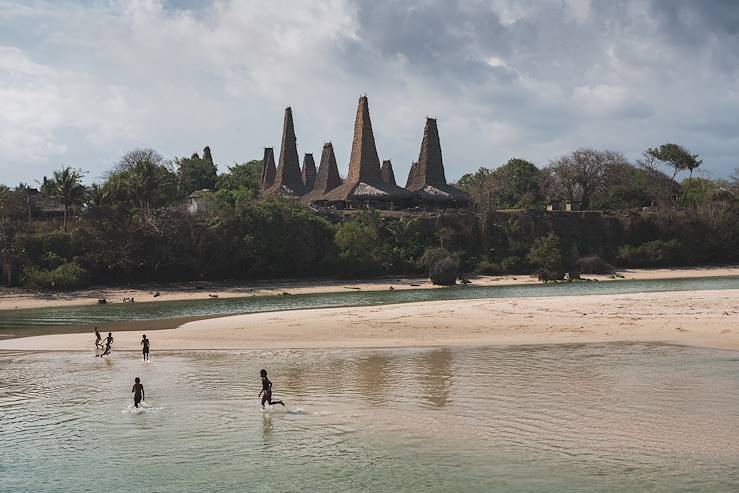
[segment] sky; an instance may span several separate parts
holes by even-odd
[[[494,168],[517,156],[542,167],[563,154],[584,146],[623,152],[629,159],[637,159],[645,149],[669,142],[680,143],[704,158],[703,171],[713,178],[728,177],[739,165],[739,4],[734,0],[315,0],[0,0],[0,184],[33,183],[65,164],[87,171],[86,182],[99,181],[127,150],[151,146],[168,159],[187,156],[209,144],[221,172],[235,163],[261,158],[265,146],[279,148],[284,107],[292,106],[300,154],[313,153],[318,163],[323,142],[333,142],[341,173],[346,175],[358,96],[367,94],[380,159],[391,159],[401,185],[413,160],[417,160],[426,116],[437,118],[447,176],[451,181],[482,166]]]

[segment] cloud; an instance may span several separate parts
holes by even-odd
[[[324,2],[237,0],[89,0],[74,2],[0,0],[0,182],[34,181],[63,163],[88,169],[92,178],[100,176],[123,152],[137,146],[152,146],[167,156],[184,156],[210,144],[222,170],[232,163],[260,157],[262,147],[279,145],[283,107],[293,106],[300,151],[318,153],[324,141],[333,140],[342,169],[348,161],[357,96],[368,93],[380,156],[392,159],[400,180],[418,153],[425,115],[438,117],[448,177],[455,178],[482,165],[495,166],[516,155],[540,164],[580,146],[608,147],[636,158],[644,148],[675,140],[700,153],[715,176],[728,175],[737,164],[737,125],[732,117],[738,110],[739,22],[731,2],[563,0],[405,0],[328,0]]]

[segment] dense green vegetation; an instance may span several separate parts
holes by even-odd
[[[114,165],[103,182],[83,188],[83,171],[66,166],[41,181],[40,194],[24,184],[0,188],[0,255],[11,265],[14,282],[40,289],[67,289],[95,283],[235,279],[432,274],[445,283],[462,271],[490,274],[580,271],[584,273],[609,271],[612,266],[650,267],[739,262],[739,179],[719,180],[691,176],[702,161],[682,147],[670,144],[646,151],[643,160],[633,164],[617,152],[580,149],[540,167],[521,159],[512,159],[493,170],[484,168],[460,178],[459,186],[471,194],[471,209],[421,214],[390,215],[372,211],[358,212],[347,218],[331,211],[313,211],[288,201],[259,197],[261,161],[233,165],[220,175],[211,161],[194,156],[169,162],[150,148],[129,152]],[[53,220],[29,209],[38,197],[55,201],[63,208],[63,216]],[[579,202],[588,213],[546,212],[547,203]],[[207,207],[193,214],[185,207],[190,195],[204,189],[212,191],[198,195]],[[689,174],[681,183],[674,179],[684,170]]]

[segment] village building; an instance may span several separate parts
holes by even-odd
[[[279,160],[274,179],[272,184],[267,188],[262,191],[267,195],[298,199],[303,196],[308,190],[303,181],[300,166],[291,108],[289,106],[285,111],[283,130]]]
[[[444,169],[440,142],[436,119],[427,118],[418,161],[412,165],[406,187],[414,196],[415,202],[422,206],[445,207],[463,207],[468,205],[469,201],[467,194],[447,183]]]
[[[261,190],[265,190],[272,186],[275,179],[276,171],[273,148],[269,147],[264,149],[264,155],[262,163],[261,184]]]
[[[302,170],[302,180],[308,191],[312,190],[315,183],[316,177],[316,169],[315,164],[312,153],[305,153]]]
[[[321,159],[313,189],[301,198],[301,204],[309,205],[329,192],[342,185],[342,180],[340,176],[332,144],[326,142],[323,147]]]
[[[391,185],[397,186],[393,169],[392,164],[390,160],[384,160],[381,167],[381,177],[384,183]]]
[[[394,209],[408,206],[412,199],[412,194],[403,188],[384,182],[381,175],[380,164],[373,134],[367,97],[361,96],[359,102],[355,122],[354,135],[349,165],[349,172],[346,182],[315,201],[341,209],[362,208]]]

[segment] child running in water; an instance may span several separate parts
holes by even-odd
[[[140,378],[136,376],[135,382],[132,388],[132,393],[134,393],[134,404],[137,409],[142,400],[145,400],[144,393],[144,387],[140,382]]]
[[[96,344],[96,349],[102,349],[103,347],[101,343],[101,336],[98,330],[97,326],[94,327],[94,332],[96,337],[95,346]]]
[[[111,350],[111,346],[113,342],[112,332],[111,334],[109,331],[109,333],[105,340],[106,345],[105,346],[105,351],[100,355],[98,355],[102,358],[104,356],[109,354]]]
[[[143,350],[142,348],[143,354],[143,360],[148,362],[149,358],[149,342],[150,342],[144,334],[141,343],[142,346],[143,344]]]
[[[267,377],[267,372],[264,368],[260,372],[262,383],[262,389],[259,394],[261,397],[261,405],[264,410],[265,405],[265,401],[271,405],[276,404],[281,404],[284,408],[285,404],[280,400],[272,401],[272,383]]]

